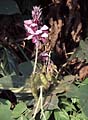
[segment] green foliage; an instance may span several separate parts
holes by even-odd
[[[69,120],[69,117],[66,111],[62,109],[63,110],[59,111],[55,110],[54,113],[55,120]]]
[[[21,117],[21,116],[27,109],[27,107],[25,103],[21,102],[22,103],[17,104],[15,108],[12,113],[13,113],[13,118],[17,118]]]
[[[88,61],[88,45],[87,47],[88,43],[88,39],[86,37],[85,41],[81,40],[79,46],[75,52],[71,57],[70,59],[77,57],[81,59],[81,60],[85,59],[87,63]]]
[[[7,75],[13,73],[11,72],[16,72],[18,75],[17,65],[16,58],[14,56],[8,49],[4,48],[2,62],[3,60],[2,65],[2,67],[4,71],[6,74]]]
[[[17,105],[13,111],[9,109],[10,107],[10,102],[3,99],[0,99],[1,103],[0,101],[0,119],[3,120],[29,120],[27,116],[29,112],[29,110],[26,105],[25,103],[21,102],[18,104]],[[29,116],[29,118],[30,118],[30,117]]]
[[[9,14],[8,15],[19,13],[20,13],[20,11],[15,1],[13,0],[1,0],[0,3],[0,14],[7,14],[5,15]]]
[[[2,102],[4,103],[0,102],[0,120],[13,120],[12,115],[12,113],[10,109],[10,102],[9,101],[1,100],[0,101],[4,101]]]
[[[46,117],[46,120],[48,120],[50,117],[52,113],[52,111],[45,111],[44,114],[45,114],[45,118],[43,117],[42,116],[41,120],[45,120]]]
[[[79,92],[79,96],[80,104],[82,108],[82,109],[87,117],[88,117],[88,85],[82,85],[81,87],[80,85]]]
[[[16,90],[18,94],[17,95],[19,102],[14,109],[15,110],[10,110],[11,103],[10,102],[6,100],[0,99],[0,120],[37,120],[37,118],[42,120],[50,120],[50,119],[52,115],[55,120],[88,120],[88,78],[85,79],[82,83],[78,82],[78,84],[76,84],[74,75],[69,75],[65,76],[64,75],[62,79],[57,80],[57,77],[51,73],[42,70],[42,65],[41,63],[37,64],[37,71],[32,77],[33,68],[34,64],[33,60],[34,59],[30,60],[29,59],[22,48],[21,48],[19,44],[17,46],[19,50],[22,54],[26,61],[22,61],[21,63],[18,63],[18,60],[15,55],[12,49],[12,51],[11,51],[7,48],[4,46],[0,46],[1,51],[0,52],[0,88],[9,89]],[[16,2],[12,0],[2,0],[1,4],[0,5],[0,14],[7,14],[12,15],[10,14],[20,13],[20,9],[23,14],[26,10],[30,12],[34,4],[35,5],[37,1],[38,0],[26,0],[20,1],[22,0],[16,0]],[[81,40],[78,48],[75,52],[71,57],[70,59],[77,57],[81,59],[86,59],[86,64],[88,61],[88,40],[86,39],[85,41]],[[39,100],[35,101],[31,93],[32,89],[36,91],[33,92],[37,94]],[[26,104],[26,102],[22,102],[28,100],[30,104]],[[40,90],[41,85],[43,88],[42,93]],[[51,67],[49,70],[53,71],[52,67],[50,66]],[[19,9],[16,3],[17,2],[19,6]],[[54,74],[56,74],[55,72],[54,70]],[[32,85],[31,87],[31,83],[33,83]],[[24,97],[24,99],[20,97]],[[23,96],[25,96],[26,93],[26,97]]]
[[[20,72],[21,72],[23,76],[28,77],[29,74],[30,76],[33,70],[33,65],[31,61],[27,61],[29,62],[24,62],[20,64],[19,64],[18,68]]]

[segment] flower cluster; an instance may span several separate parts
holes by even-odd
[[[45,63],[46,62],[49,60],[49,56],[47,52],[43,52],[39,54],[39,57],[41,60],[42,61]]]
[[[41,20],[41,15],[42,13],[40,7],[35,6],[34,8],[33,6],[32,17],[34,19],[30,20],[25,20],[24,23],[25,28],[27,32],[27,38],[25,38],[29,40],[32,39],[32,42],[36,44],[38,41],[42,41],[44,44],[46,41],[47,36],[48,38],[48,27],[45,25],[41,26],[40,24]]]

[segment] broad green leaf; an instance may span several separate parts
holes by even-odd
[[[44,112],[45,118],[42,116],[41,120],[45,120],[46,117],[46,120],[48,120],[50,117],[52,113],[52,111],[46,111]]]
[[[55,120],[69,120],[69,117],[66,111],[65,110],[59,111],[55,110],[54,113]]]
[[[74,105],[73,104],[66,101],[63,102],[62,100],[62,104],[66,105],[65,106],[65,108],[66,112],[75,110],[76,112],[76,109]]]
[[[2,88],[6,88],[13,87],[12,79],[10,75],[0,78],[0,87]]]
[[[25,116],[21,115],[22,116],[17,119],[18,120],[28,120]]]
[[[17,104],[13,111],[13,118],[17,118],[21,116],[23,112],[25,112],[27,109],[26,104],[22,102],[18,103],[20,104]]]
[[[88,120],[88,117],[87,117],[82,113],[76,115],[76,120]]]
[[[80,85],[79,92],[79,98],[80,104],[82,108],[83,111],[88,118],[88,85],[82,85],[81,87]]]
[[[45,104],[47,104],[45,108],[49,110],[59,109],[58,106],[58,97],[55,95],[51,95],[53,96],[48,96],[46,97]]]
[[[79,92],[79,91],[78,87],[72,84],[73,85],[70,85],[68,90],[67,90],[65,94],[66,96],[66,97],[70,98],[74,97],[72,98],[78,98]]]
[[[88,78],[87,78],[81,83],[84,85],[88,84]]]
[[[6,14],[10,15],[13,14],[20,13],[20,11],[15,1],[13,0],[0,0],[0,14]]]
[[[12,113],[9,107],[7,106],[9,105],[0,104],[0,120],[13,120],[12,117]]]
[[[9,49],[4,48],[3,55],[3,61],[1,65],[2,69],[4,70],[6,74],[10,74],[15,71],[17,75],[19,73],[18,69],[17,65],[18,66],[15,56],[12,54],[13,53],[8,50]]]
[[[77,57],[83,60],[84,59],[86,59],[87,63],[88,61],[88,40],[85,41],[81,40],[79,46],[75,52],[70,58],[71,59],[75,58],[76,57]]]
[[[8,88],[6,89],[13,88],[18,88],[24,86],[26,82],[25,78],[23,77],[18,76],[14,75],[10,75],[0,78],[0,88],[6,88],[4,89]]]
[[[24,76],[29,77],[27,76],[31,74],[33,70],[33,66],[31,62],[31,61],[27,62],[24,62],[20,64],[19,65],[19,70],[23,75]]]
[[[88,56],[87,52],[88,54],[88,40],[83,41],[82,39],[80,42],[80,46],[82,49],[82,50],[85,54],[86,55]]]
[[[9,109],[11,105],[11,102],[9,100],[3,99],[0,98],[0,104],[6,105]]]
[[[59,83],[58,85],[57,83],[57,85],[53,91],[52,93],[54,94],[58,94],[59,95],[60,93],[60,96],[62,92],[63,93],[70,91],[70,88],[72,87],[70,87],[75,80],[75,76],[71,75],[68,75],[64,77]]]

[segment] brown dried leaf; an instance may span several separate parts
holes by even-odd
[[[87,76],[88,78],[88,65],[84,66],[79,70],[79,76],[80,80],[82,80],[86,78]]]
[[[58,38],[58,26],[57,21],[53,21],[52,17],[50,20],[50,23],[51,27],[49,35],[49,39],[51,42],[51,46],[53,49],[55,45]]]

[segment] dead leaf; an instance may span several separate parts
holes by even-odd
[[[88,78],[88,65],[84,66],[79,70],[79,76],[80,80],[82,80],[86,78],[87,76]]]

